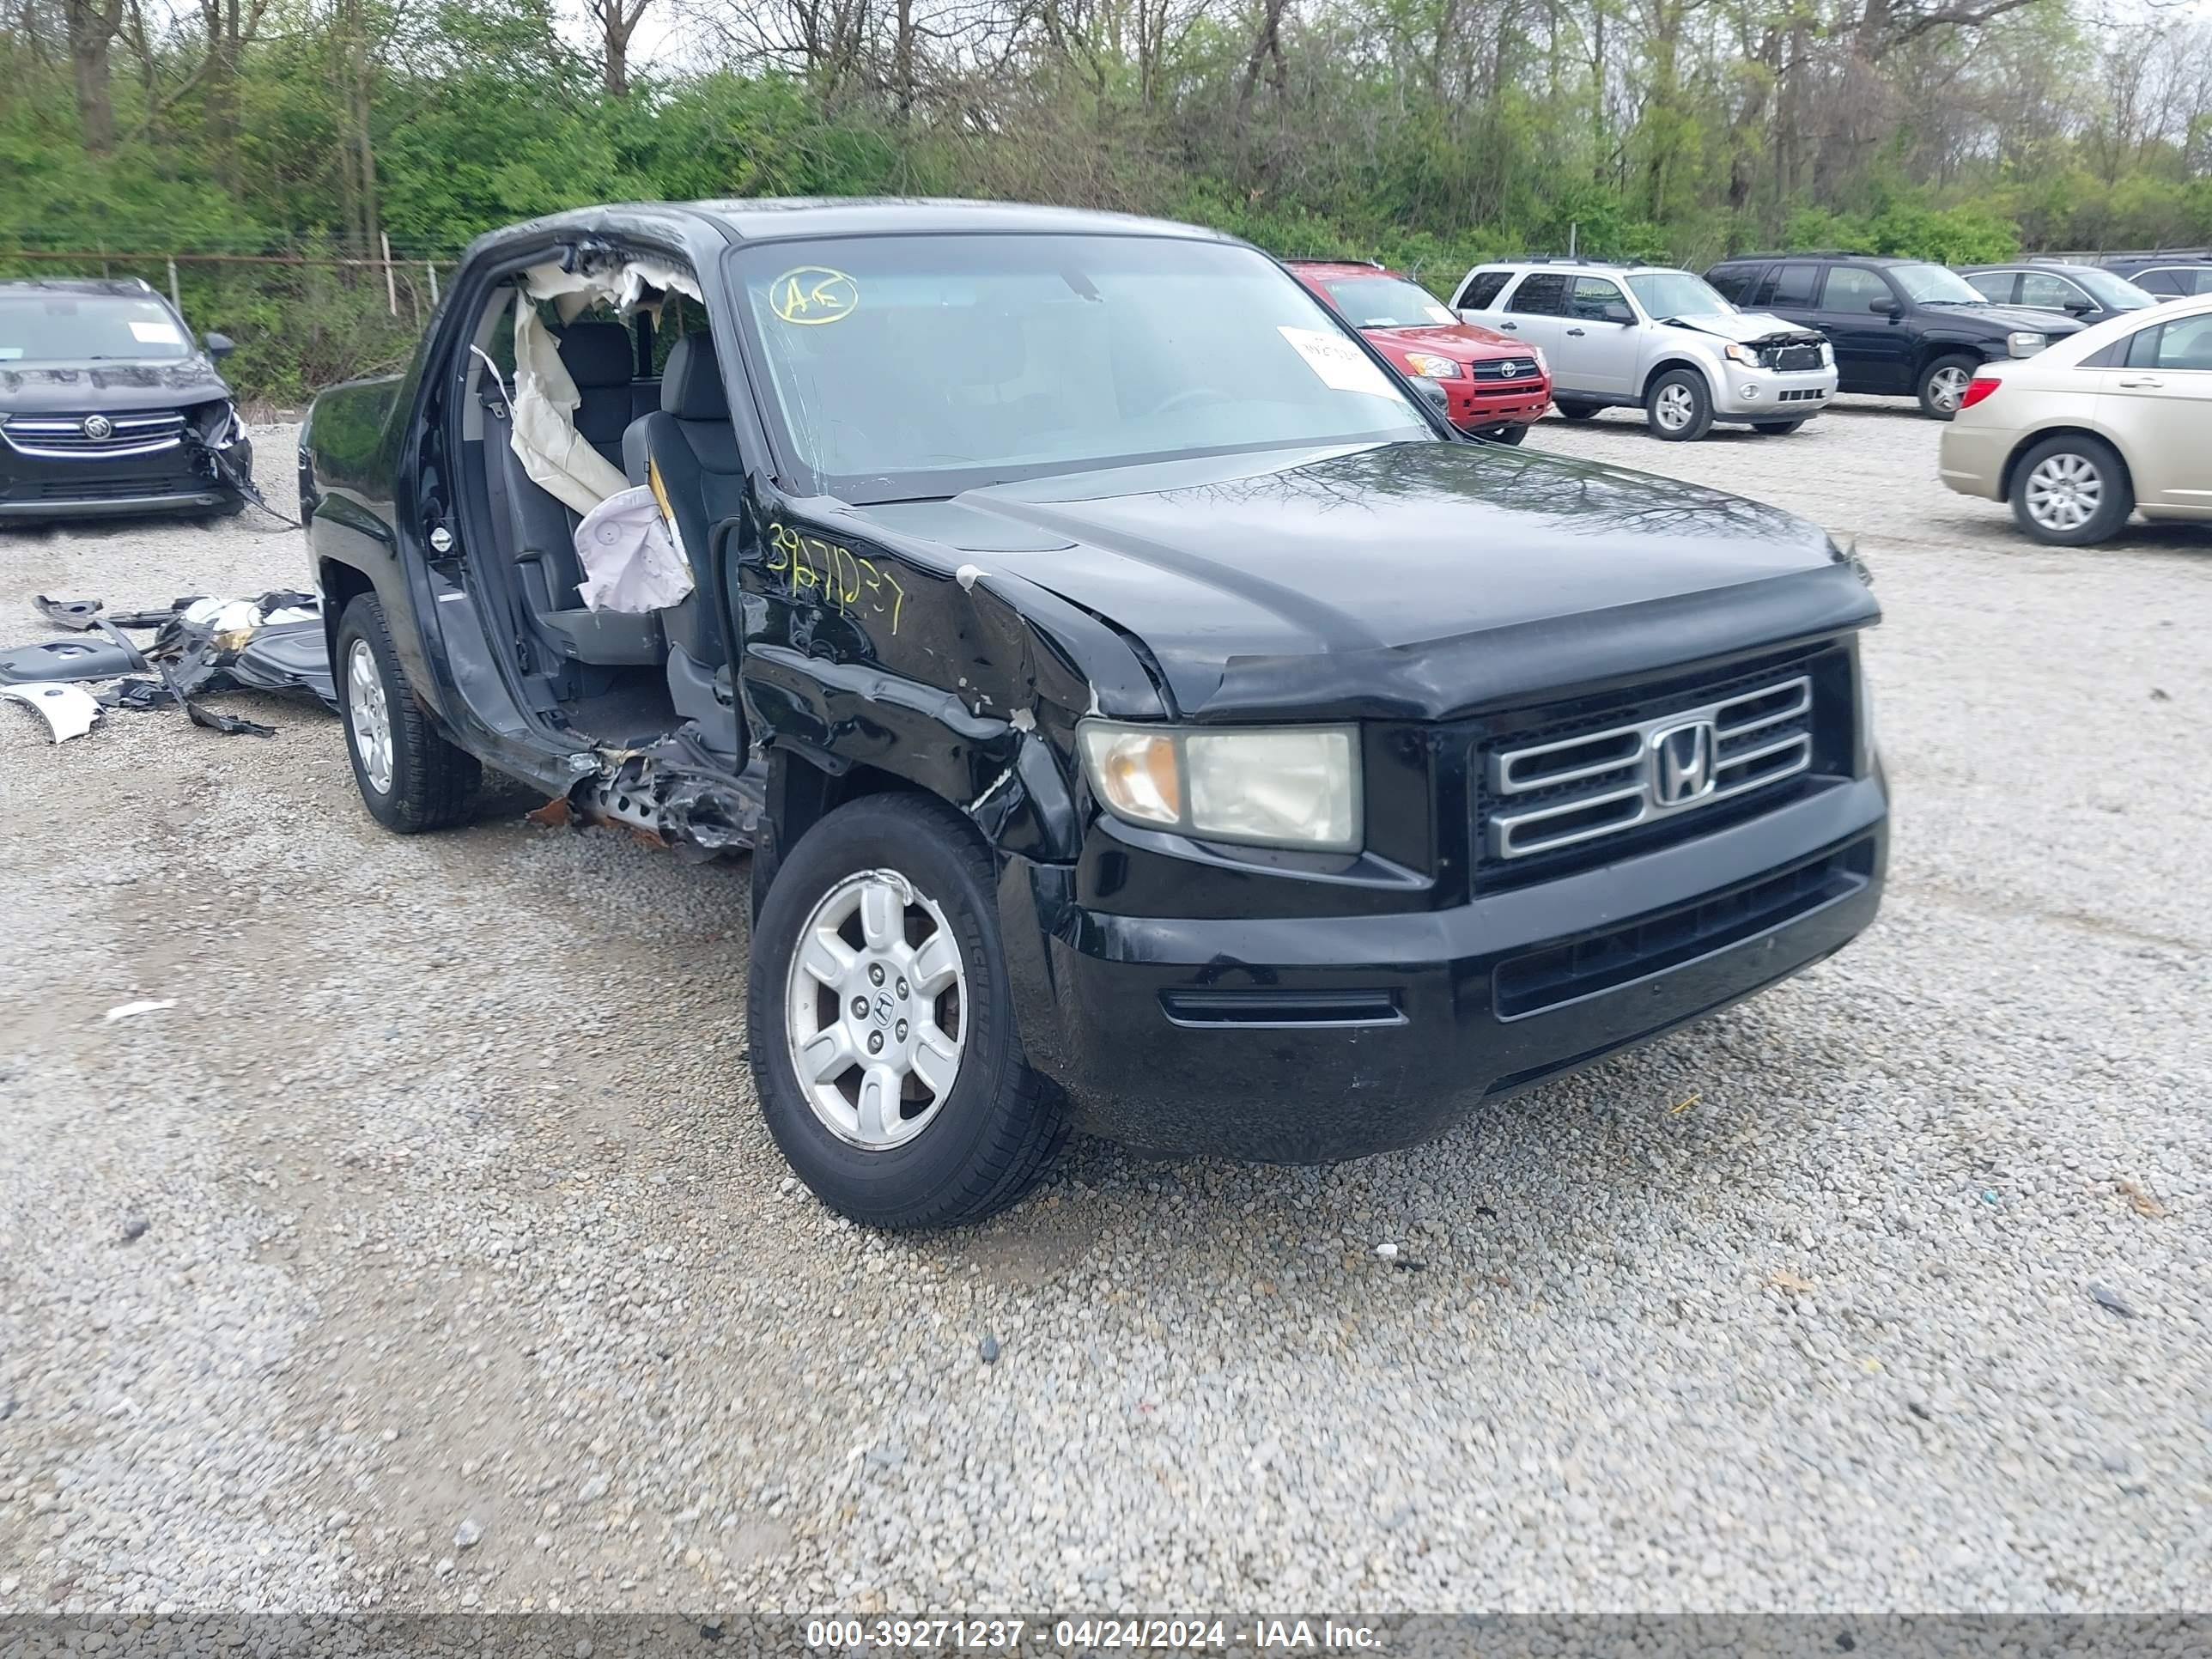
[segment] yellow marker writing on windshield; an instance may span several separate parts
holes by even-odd
[[[769,291],[772,307],[780,320],[799,325],[817,325],[841,321],[858,308],[859,298],[855,280],[845,273],[826,267],[802,266],[776,276]]]

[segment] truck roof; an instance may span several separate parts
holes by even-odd
[[[764,198],[618,204],[571,210],[490,232],[470,249],[562,233],[618,234],[624,229],[677,234],[718,232],[727,243],[740,243],[799,238],[907,234],[1000,232],[1133,235],[1234,242],[1238,239],[1201,227],[1124,214],[1009,203],[930,198]]]
[[[0,279],[0,291],[19,291],[138,297],[156,292],[149,284],[139,278],[36,277]]]

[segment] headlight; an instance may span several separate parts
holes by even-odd
[[[1412,373],[1424,377],[1438,380],[1451,380],[1460,377],[1461,370],[1457,362],[1446,357],[1424,353],[1414,352],[1407,354],[1407,362]]]
[[[1758,367],[1757,354],[1744,343],[1730,343],[1724,347],[1724,353],[1728,359],[1739,364],[1749,367]]]
[[[1822,368],[1834,367],[1835,358],[1832,343],[1824,341],[1820,348],[1820,359]]]
[[[1318,850],[1357,851],[1360,844],[1360,780],[1355,730],[1350,726],[1258,728],[1230,731],[1183,730],[1087,721],[1079,728],[1079,741],[1092,789],[1109,810],[1127,821],[1212,840]]]
[[[1532,348],[1534,359],[1540,372],[1548,374],[1548,366],[1547,355],[1540,347]]]
[[[2039,332],[2021,331],[2008,334],[2007,344],[2009,354],[2014,357],[2027,357],[2036,354],[2045,348],[2047,337]]]

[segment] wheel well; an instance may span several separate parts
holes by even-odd
[[[1969,344],[1952,342],[1923,345],[1916,359],[1913,372],[1913,382],[1916,389],[1934,363],[1943,359],[1954,357],[1965,359],[1978,366],[1990,360]]]
[[[326,558],[318,562],[318,583],[322,599],[323,622],[327,650],[335,662],[337,629],[345,609],[357,595],[373,591],[373,585],[366,574],[351,566]]]
[[[935,799],[935,794],[895,774],[860,763],[839,774],[787,746],[779,746],[770,753],[765,833],[756,844],[753,863],[752,900],[756,915],[781,860],[817,822],[842,805],[871,794],[911,793]]]
[[[1662,375],[1678,369],[1687,370],[1698,374],[1705,385],[1710,396],[1713,389],[1712,377],[1704,365],[1691,357],[1664,359],[1653,366],[1639,389],[1639,400],[1648,399],[1650,389]]]
[[[2132,478],[2124,456],[2107,438],[2087,427],[2063,425],[2037,430],[2021,439],[2007,456],[2001,474],[2001,495],[2008,500],[2017,468],[2028,453],[2053,437],[2073,436],[2094,441],[2113,456],[2119,467],[2122,477],[2132,495]]]

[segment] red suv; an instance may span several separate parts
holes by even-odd
[[[1528,343],[1462,321],[1439,301],[1401,274],[1369,264],[1296,260],[1285,262],[1291,272],[1360,331],[1402,370],[1440,382],[1449,397],[1449,418],[1462,430],[1496,441],[1517,445],[1550,406],[1552,386],[1543,352]]]

